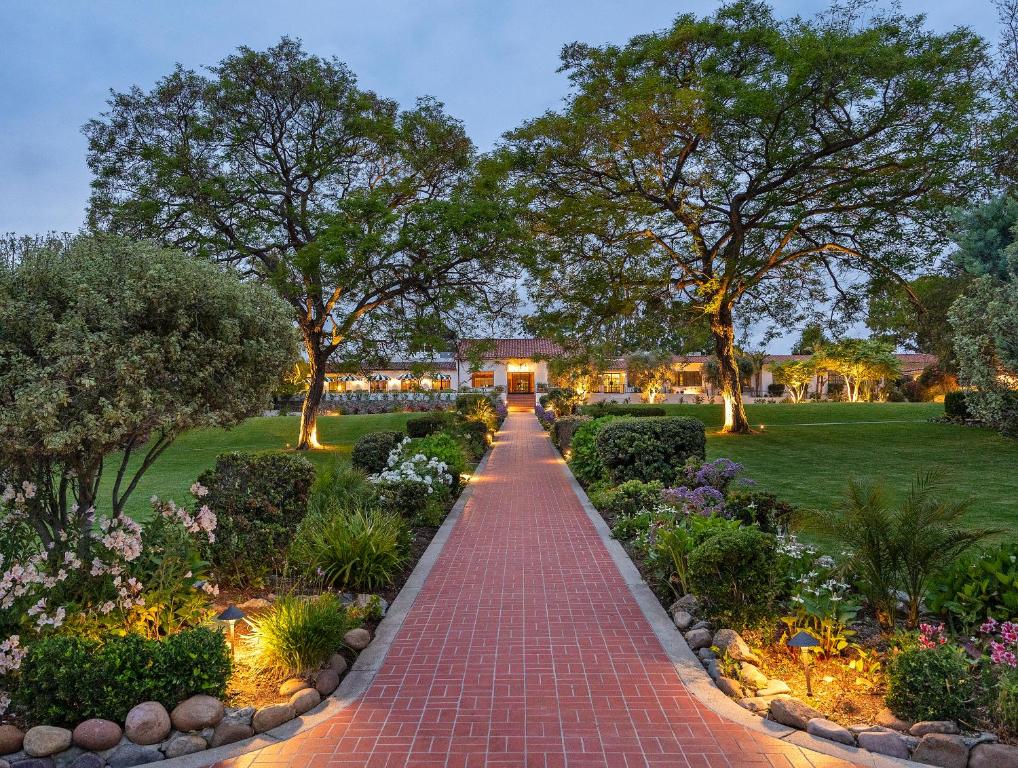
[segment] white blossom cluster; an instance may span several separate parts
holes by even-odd
[[[204,534],[207,538],[209,543],[215,543],[215,536],[214,532],[217,526],[217,518],[207,504],[203,504],[193,516],[186,508],[178,506],[171,500],[163,502],[153,495],[151,502],[154,509],[164,517],[177,519],[187,532],[194,534]],[[202,498],[208,494],[208,490],[202,485],[196,483],[191,486],[191,493],[197,498]]]
[[[369,481],[376,484],[408,482],[422,483],[426,486],[429,494],[434,492],[435,486],[440,485],[452,486],[453,478],[448,471],[448,465],[434,457],[429,457],[421,453],[404,458],[403,453],[410,440],[406,437],[402,443],[390,452],[387,463],[387,469],[368,477]]]

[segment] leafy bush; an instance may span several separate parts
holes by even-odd
[[[692,457],[701,459],[705,457],[706,438],[704,424],[696,419],[672,417],[622,421],[608,425],[597,434],[596,443],[599,456],[612,482],[621,483],[627,480],[658,481],[670,486],[681,474],[686,461]]]
[[[318,668],[341,647],[344,634],[354,626],[338,596],[329,592],[310,599],[292,596],[280,597],[268,612],[248,620],[252,631],[244,636],[245,654],[255,668],[286,674],[302,674]]]
[[[960,420],[968,420],[973,418],[966,402],[966,393],[962,390],[956,390],[945,394],[944,401],[945,414],[948,418]]]
[[[698,547],[711,537],[737,530],[738,523],[719,517],[708,517],[690,516],[683,519],[659,526],[653,541],[653,548],[650,553],[654,560],[665,565],[667,571],[664,575],[666,583],[680,595],[692,592],[692,582],[690,576],[689,558]]]
[[[467,458],[462,444],[453,436],[445,432],[436,432],[426,437],[411,440],[404,450],[404,455],[422,454],[429,458],[435,458],[447,465],[447,470],[452,478],[452,487],[454,491],[460,484],[460,475],[466,471]]]
[[[498,413],[490,398],[484,398],[475,402],[462,413],[467,421],[483,424],[488,433],[493,433],[497,431],[501,422],[505,418]],[[501,400],[498,405],[502,405]]]
[[[468,452],[470,461],[474,462],[479,461],[488,448],[490,432],[485,424],[481,422],[458,419],[444,430],[457,437]]]
[[[741,490],[732,490],[726,499],[725,506],[726,514],[745,525],[757,525],[763,532],[775,534],[785,531],[794,513],[794,508],[786,502],[782,501],[775,495],[770,492]]]
[[[557,446],[563,454],[570,450],[572,439],[577,429],[583,424],[591,420],[591,416],[564,416],[557,418],[552,425],[550,433],[553,444]]]
[[[308,515],[327,516],[338,511],[373,505],[376,501],[376,489],[368,480],[364,473],[337,462],[332,465],[319,470],[308,505]]]
[[[568,461],[570,468],[579,482],[587,487],[607,478],[607,474],[596,445],[596,440],[600,431],[615,421],[618,417],[602,417],[581,423],[574,431],[570,443],[571,456]]]
[[[771,397],[779,397],[783,396],[785,389],[785,383],[772,383],[767,386],[768,395]]]
[[[215,467],[202,474],[197,481],[209,491],[203,500],[216,514],[218,521],[215,543],[207,548],[206,555],[219,581],[227,583],[256,582],[282,565],[284,553],[294,529],[307,512],[310,491],[315,481],[315,468],[305,457],[286,454],[267,454],[257,455],[237,452],[222,454],[217,458]]]
[[[466,415],[476,408],[479,403],[486,403],[491,406],[491,399],[488,395],[480,393],[461,393],[456,396],[455,405],[456,410],[460,413]]]
[[[598,418],[606,416],[658,417],[667,416],[664,408],[657,406],[619,404],[611,401],[601,401],[582,408],[582,412],[594,418]]]
[[[752,527],[740,527],[716,533],[694,549],[688,557],[689,584],[691,591],[703,601],[710,615],[727,626],[742,628],[770,615],[778,590],[777,551],[775,538]]]
[[[932,577],[928,590],[927,603],[930,610],[949,617],[960,625],[959,629],[968,630],[980,623],[987,617],[1010,617],[1018,615],[1018,547],[1014,543],[1008,543],[960,560]]]
[[[224,695],[231,670],[230,652],[221,632],[197,628],[183,631],[164,640],[148,640],[133,634],[122,636],[111,635],[101,640],[72,635],[57,635],[44,638],[33,644],[22,663],[15,704],[31,722],[70,726],[89,718],[101,718],[122,722],[131,708],[141,701],[158,701],[169,709],[192,695],[203,694],[220,698]]]
[[[1018,671],[1011,669],[1005,671],[998,683],[997,697],[994,703],[994,718],[997,723],[1007,734],[1012,735],[1018,734]]]
[[[403,433],[392,431],[380,431],[363,435],[355,444],[352,450],[351,459],[352,466],[369,474],[381,472],[387,467],[390,453],[400,445],[404,437]]]
[[[568,388],[560,388],[556,387],[549,390],[547,394],[540,397],[539,402],[542,407],[550,408],[558,417],[571,415],[575,413],[576,408],[583,400],[574,389]]]
[[[411,442],[408,438],[392,453],[386,469],[369,477],[369,481],[375,485],[380,507],[386,510],[431,526],[440,524],[450,498],[450,492],[454,479],[447,465],[439,459],[409,449]]]
[[[329,586],[356,592],[375,592],[391,585],[405,563],[409,552],[410,539],[406,524],[401,516],[369,508],[349,509],[326,515],[310,514],[298,529],[291,552],[291,563],[298,564],[307,571],[320,573]]]
[[[632,480],[623,483],[618,486],[591,493],[591,499],[595,507],[608,516],[631,516],[658,505],[661,501],[662,484],[656,481],[648,483],[636,480]]]
[[[408,420],[406,424],[406,430],[408,435],[412,438],[419,438],[428,436],[445,428],[451,424],[450,416],[444,412],[435,412],[420,416],[414,417]]]
[[[892,654],[887,667],[888,690],[885,702],[896,715],[913,720],[957,720],[967,714],[973,693],[973,681],[969,665],[962,650],[949,644],[926,648],[910,644]]]

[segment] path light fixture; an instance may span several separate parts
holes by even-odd
[[[810,649],[820,647],[820,643],[817,638],[805,631],[800,631],[786,642],[787,646],[791,648],[797,648],[799,653],[799,659],[804,669],[808,698],[813,696],[811,684],[811,664]]]
[[[215,617],[217,622],[228,625],[229,631],[231,650],[231,654],[235,656],[235,628],[237,622],[246,618],[245,612],[240,609],[235,605],[231,604],[228,608]]]

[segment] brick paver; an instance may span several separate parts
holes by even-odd
[[[560,460],[532,413],[511,413],[483,473],[473,479],[473,494],[374,680],[362,698],[333,719],[290,740],[227,762],[229,766],[439,767],[620,768],[655,766],[682,768],[741,766],[849,766],[843,761],[813,753],[722,720],[686,691],[569,485]]]

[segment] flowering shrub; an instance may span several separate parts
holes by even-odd
[[[710,487],[724,494],[735,479],[745,470],[743,465],[726,458],[719,458],[709,462],[704,461],[696,457],[691,457],[681,469],[679,478],[682,485],[691,488]],[[748,483],[753,482],[745,479],[743,482]]]
[[[888,690],[886,701],[891,710],[900,716],[917,721],[924,720],[955,720],[967,714],[974,690],[974,682],[969,663],[963,650],[947,642],[942,635],[943,627],[927,626],[914,641],[910,636],[891,656],[888,666]]]
[[[666,503],[675,507],[687,515],[695,515],[703,517],[716,516],[724,516],[725,510],[725,498],[723,492],[710,486],[702,486],[694,488],[681,486],[663,490],[661,496]]]
[[[786,628],[782,643],[800,631],[807,631],[821,643],[816,653],[824,659],[839,655],[851,647],[851,639],[856,633],[847,627],[856,619],[861,607],[854,601],[851,586],[837,577],[837,563],[831,556],[810,557],[812,568],[800,574],[791,586],[789,599],[792,607],[792,614],[781,618]],[[798,542],[790,546],[786,536],[784,541],[779,539],[779,552],[802,547]]]
[[[554,410],[546,409],[539,403],[535,406],[535,412],[539,421],[545,430],[550,430],[556,420],[556,414]]]
[[[428,524],[434,524],[444,509],[454,479],[447,464],[436,457],[430,457],[422,453],[405,455],[412,442],[407,437],[390,452],[386,469],[368,477],[369,482],[377,486],[380,505],[385,509],[399,513],[410,518],[419,518]]]
[[[995,665],[1002,665],[1014,668],[1018,667],[1018,625],[1010,621],[998,622],[992,618],[988,618],[979,628],[987,644],[991,663]]]

